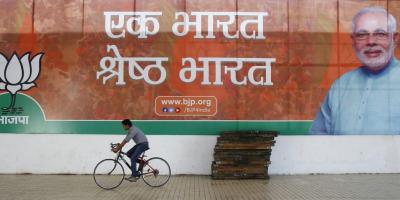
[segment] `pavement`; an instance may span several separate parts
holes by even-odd
[[[0,200],[93,200],[109,200],[113,199],[124,200],[165,200],[226,200],[262,199],[285,200],[337,200],[341,199],[352,200],[400,200],[400,174],[358,174],[356,175],[304,175],[282,176],[271,176],[269,180],[213,180],[208,176],[200,176],[186,175],[172,176],[169,182],[164,186],[160,188],[152,188],[148,186],[141,180],[133,183],[125,181],[117,188],[113,190],[104,190],[100,188],[95,184],[91,175],[0,175]]]

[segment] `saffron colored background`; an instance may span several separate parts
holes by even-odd
[[[21,55],[29,50],[34,53],[45,52],[42,62],[42,70],[36,82],[38,86],[24,93],[32,97],[42,106],[48,120],[116,120],[127,117],[139,120],[269,120],[312,120],[332,82],[342,74],[360,65],[353,52],[350,36],[352,17],[359,9],[369,5],[378,5],[386,8],[397,17],[400,12],[400,1],[303,0],[221,0],[217,1],[175,0],[116,0],[112,1],[100,0],[0,0],[0,52],[9,57],[14,51]],[[276,58],[277,62],[272,64],[272,76],[273,86],[238,86],[231,84],[228,76],[223,76],[224,86],[204,86],[200,84],[201,76],[192,84],[183,84],[179,78],[182,57],[247,57]],[[171,31],[175,13],[180,11],[190,12],[195,11],[247,11],[268,12],[269,16],[264,18],[265,40],[225,39],[219,29],[215,29],[217,39],[193,39],[193,32],[184,37],[174,36]],[[131,57],[168,57],[169,61],[164,65],[167,69],[167,79],[163,84],[155,86],[148,85],[142,80],[134,81],[125,76],[126,86],[115,86],[115,79],[103,85],[101,80],[96,79],[100,58],[113,54],[106,53],[106,44],[116,44],[122,56]],[[138,39],[130,34],[120,39],[111,39],[104,32],[104,11],[160,11],[164,14],[158,18],[161,26],[158,34],[145,39]],[[156,96],[215,96],[218,100],[218,111],[215,116],[179,117],[157,116],[154,111],[154,101]]]

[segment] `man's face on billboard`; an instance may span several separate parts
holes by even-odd
[[[355,29],[352,35],[353,42],[353,46],[356,52],[358,59],[368,68],[373,71],[377,71],[383,69],[392,57],[394,52],[394,48],[393,33],[390,33],[388,25],[388,20],[387,16],[383,13],[366,13],[358,18],[358,19],[355,23]]]

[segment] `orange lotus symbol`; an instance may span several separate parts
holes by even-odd
[[[18,91],[23,91],[28,90],[37,85],[33,82],[37,79],[40,72],[40,64],[43,53],[36,54],[30,61],[30,53],[28,52],[23,55],[19,58],[15,52],[9,60],[2,54],[0,52],[0,90],[6,90],[10,93],[11,97],[11,102],[9,107],[4,107],[3,110],[8,110],[14,108],[16,95]]]

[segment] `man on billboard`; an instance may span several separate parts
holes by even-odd
[[[356,134],[400,134],[400,67],[399,62],[394,56],[398,34],[396,31],[396,19],[382,7],[368,7],[362,9],[353,17],[352,24],[352,40],[353,48],[362,66],[343,75],[334,82],[323,102],[310,130],[310,134],[333,134],[337,135]]]

